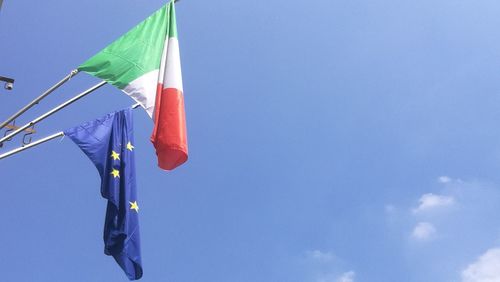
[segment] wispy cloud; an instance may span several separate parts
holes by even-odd
[[[320,250],[316,249],[314,250],[310,250],[305,252],[305,258],[304,262],[306,263],[310,277],[305,281],[318,282],[354,282],[355,271],[347,271],[346,273],[345,263],[333,253],[328,251]]]
[[[413,230],[412,234],[412,238],[419,241],[425,241],[433,238],[436,232],[436,230],[434,226],[430,223],[426,222],[419,222],[415,227]]]
[[[333,253],[329,252],[324,252],[320,250],[314,250],[310,251],[307,251],[306,253],[306,257],[311,260],[315,260],[319,262],[325,263],[326,262],[332,262],[335,260],[335,256]]]
[[[437,178],[437,182],[443,184],[453,183],[458,184],[465,182],[459,178],[452,178],[448,176],[441,176]]]
[[[500,191],[499,184],[482,179],[469,179],[465,180],[443,176],[433,180],[434,184],[427,188],[429,192],[420,194],[412,206],[404,205],[396,202],[401,208],[393,212],[388,204],[385,208],[385,217],[390,219],[388,226],[393,234],[404,234],[407,241],[407,255],[419,262],[414,271],[425,273],[426,281],[494,282],[500,282],[500,246],[488,250],[484,249],[484,242],[499,242],[499,236],[498,207],[500,203]],[[470,257],[470,250],[476,250],[478,257]],[[442,266],[436,268],[436,263]]]
[[[355,271],[349,271],[339,275],[332,272],[333,273],[325,273],[318,276],[314,281],[315,282],[354,282],[355,275]]]
[[[421,196],[419,200],[419,205],[415,208],[413,209],[413,213],[416,214],[425,212],[433,210],[440,208],[447,207],[454,205],[455,201],[455,199],[454,198],[450,196],[438,195],[432,193],[428,193]]]
[[[355,272],[353,271],[349,271],[344,273],[335,281],[338,282],[354,282],[355,274]]]
[[[450,177],[446,176],[440,176],[439,178],[438,176],[438,181],[439,183],[443,183],[443,184],[451,182],[453,180]]]
[[[500,248],[492,248],[482,255],[474,262],[468,265],[466,269],[462,271],[462,282],[496,282],[500,281]]]

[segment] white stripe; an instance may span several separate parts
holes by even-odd
[[[159,75],[157,79],[157,83],[163,83],[163,79],[165,71],[166,56],[168,48],[168,44],[169,42],[168,38],[167,38],[164,43],[164,48],[163,48],[161,60],[159,70]]]
[[[139,77],[128,84],[123,90],[128,95],[141,105],[146,111],[151,118],[153,118],[154,108],[155,106],[157,86],[159,82],[163,84],[163,88],[174,88],[183,91],[181,69],[179,47],[177,38],[172,38],[166,40],[161,62],[160,69],[151,71]]]
[[[153,70],[143,75],[129,83],[123,90],[123,91],[141,105],[146,111],[151,118],[153,117],[158,79],[159,70]]]
[[[177,38],[171,37],[165,42],[166,54],[166,59],[162,83],[164,88],[174,88],[183,91],[181,68],[180,57],[179,46]],[[160,80],[162,76],[160,72]]]

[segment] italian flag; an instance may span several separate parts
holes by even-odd
[[[91,58],[78,67],[78,69],[104,80],[120,89],[140,104],[154,121],[154,128],[151,138],[156,150],[159,167],[166,170],[172,170],[186,161],[188,157],[187,139],[181,69],[174,4],[172,0],[171,2],[159,10]]]

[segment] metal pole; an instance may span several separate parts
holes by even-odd
[[[62,85],[69,80],[79,72],[76,68],[75,70],[73,70],[65,77],[57,83],[47,90],[41,95],[28,104],[1,124],[0,125],[0,129],[4,128],[7,125],[12,121],[25,112],[33,106],[37,104],[44,98],[50,94]]]
[[[2,159],[18,153],[25,150],[38,145],[46,142],[56,138],[64,136],[64,134],[62,131],[57,133],[41,139],[29,144],[29,145],[19,147],[10,151],[0,155],[0,160]]]
[[[22,146],[5,153],[0,155],[0,160],[8,157],[30,148],[36,146],[54,139],[58,137],[60,137],[64,136],[64,132],[62,131],[60,132],[59,132],[41,139],[31,143],[27,145]],[[132,109],[137,109],[140,105],[140,103],[137,103],[130,107],[132,107]]]
[[[0,143],[2,143],[23,131],[29,127],[41,121],[51,115],[71,104],[76,101],[96,90],[106,84],[106,82],[102,81],[74,97],[70,99],[49,111],[35,119],[29,122],[28,123],[9,134],[0,139]]]

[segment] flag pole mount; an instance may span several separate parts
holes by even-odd
[[[19,147],[0,155],[0,160],[8,157],[21,152],[25,150],[39,145],[47,142],[51,140],[55,139],[59,137],[63,137],[65,135],[63,131],[56,133],[33,142]],[[142,105],[139,103],[137,103],[133,105],[130,107],[133,109],[139,108]]]
[[[28,145],[31,141],[31,136],[29,140],[30,141],[26,141],[26,137],[28,136],[36,133],[34,126],[30,127],[29,127],[22,131],[26,132],[25,133],[23,137],[23,145]],[[16,126],[15,121],[15,119],[12,124],[8,124],[6,127],[7,129],[4,134],[5,137],[8,133],[13,131],[19,129],[19,126]],[[0,148],[4,147],[3,146],[3,143],[0,143]],[[6,140],[8,141],[12,140],[10,139]]]
[[[64,78],[48,89],[42,94],[29,103],[20,110],[10,117],[0,125],[0,129],[4,128],[6,126],[15,119],[24,113],[32,107],[37,104],[43,99],[61,86],[66,82],[70,80],[73,77],[79,72],[78,69],[74,69],[66,76]],[[0,142],[1,143],[4,141]]]
[[[7,135],[0,139],[0,145],[7,140],[10,139],[18,134],[23,131],[39,122],[62,109],[78,100],[87,95],[98,89],[108,82],[102,81],[79,94],[56,107],[35,119],[20,127],[11,133]]]

